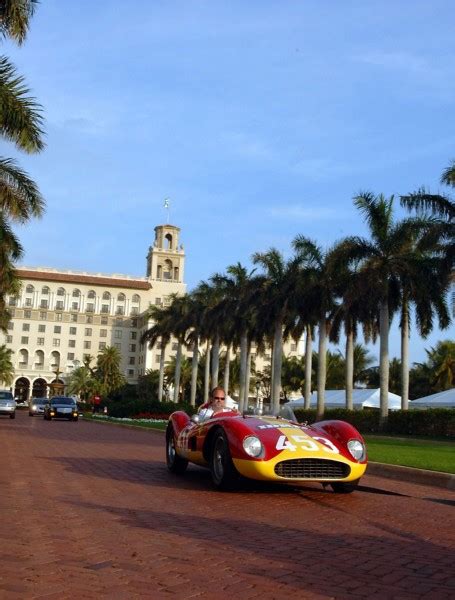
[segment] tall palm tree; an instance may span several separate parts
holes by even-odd
[[[359,237],[346,238],[343,243],[346,259],[350,264],[358,262],[364,298],[376,298],[379,309],[380,362],[379,368],[380,380],[380,408],[381,420],[386,421],[388,414],[389,364],[389,332],[391,317],[401,305],[404,281],[409,278],[413,270],[412,259],[416,241],[427,226],[427,221],[410,218],[395,223],[393,213],[394,197],[386,198],[382,195],[376,196],[368,192],[361,194],[354,199],[354,203],[363,215],[370,230],[371,240]]]
[[[43,121],[41,108],[30,95],[23,78],[19,76],[13,64],[4,56],[0,56],[0,136],[14,143],[18,149],[30,153],[38,152],[44,148],[42,125]],[[11,234],[10,221],[22,222],[42,214],[44,203],[36,185],[12,160],[0,157],[0,246]],[[35,0],[9,0],[0,3],[0,35],[10,38],[20,44],[24,41],[36,4]],[[0,274],[0,327],[4,326],[9,317],[6,307],[5,294],[14,292],[18,287],[13,263],[23,254],[20,245],[16,243],[15,252],[6,246],[2,251]]]
[[[298,280],[299,294],[299,304],[300,312],[305,311],[307,315],[305,321],[311,324],[316,318],[318,323],[318,364],[317,387],[317,417],[321,419],[324,413],[325,399],[327,343],[327,337],[330,324],[329,316],[335,305],[335,273],[333,255],[334,249],[325,251],[312,240],[305,236],[299,235],[293,241],[293,246],[299,260],[300,272]]]
[[[278,414],[280,407],[281,378],[283,347],[283,329],[295,316],[296,312],[295,301],[295,291],[300,261],[298,257],[286,260],[278,250],[272,248],[264,253],[254,253],[252,262],[261,266],[265,273],[261,281],[260,294],[260,322],[265,323],[270,323],[273,340],[272,381],[272,393],[271,402],[273,414]]]
[[[28,32],[30,20],[34,13],[38,0],[3,0],[0,4],[0,35],[4,37],[9,37],[15,40],[19,45],[23,43]]]
[[[12,357],[13,351],[4,345],[0,345],[0,382],[7,386],[11,385],[14,379],[14,367],[12,361]]]
[[[141,343],[148,343],[150,349],[160,343],[161,349],[159,368],[159,377],[157,394],[159,402],[163,401],[164,378],[165,356],[165,350],[171,338],[172,324],[169,318],[169,312],[165,306],[157,305],[151,305],[148,310],[147,316],[153,323],[151,327],[145,331],[141,337]]]

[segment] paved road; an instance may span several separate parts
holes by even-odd
[[[0,596],[1,600],[41,598],[58,600],[73,599],[197,598],[326,599],[453,599],[455,595],[455,533],[454,520],[455,492],[365,475],[360,490],[351,495],[337,495],[315,484],[296,489],[267,486],[248,486],[238,493],[228,494],[212,491],[207,471],[191,467],[182,479],[169,475],[164,465],[163,434],[87,422],[48,422],[19,412],[15,421],[0,417],[0,517]]]

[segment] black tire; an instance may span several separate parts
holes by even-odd
[[[172,425],[169,425],[166,431],[166,461],[167,467],[169,471],[175,474],[183,474],[186,470],[188,465],[188,461],[177,454],[175,446],[175,438],[173,429]]]
[[[213,441],[210,459],[210,468],[213,484],[217,489],[225,491],[232,491],[238,487],[240,476],[233,463],[230,452],[227,438],[223,430],[219,430]]]
[[[11,414],[10,415],[10,419],[15,419],[15,412]]]
[[[29,412],[29,416],[32,417],[35,415],[31,412]]]
[[[335,482],[330,484],[332,488],[335,493],[346,494],[351,493],[356,490],[357,486],[358,486],[359,480],[354,480],[356,481],[348,482]]]

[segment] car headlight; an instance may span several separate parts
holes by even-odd
[[[33,405],[32,408],[33,411],[36,411],[37,409],[37,405]]]
[[[263,450],[262,442],[255,436],[247,436],[243,441],[243,447],[245,451],[249,456],[254,457],[259,457]]]
[[[352,439],[354,440],[350,440],[347,444],[348,449],[353,458],[359,461],[363,460],[365,457],[365,447],[363,443],[361,441]]]

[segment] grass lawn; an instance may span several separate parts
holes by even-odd
[[[370,461],[411,467],[455,474],[455,442],[413,439],[396,438],[368,435],[364,437],[367,445],[368,457]]]

